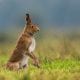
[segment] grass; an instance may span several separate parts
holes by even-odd
[[[80,80],[80,38],[73,35],[73,37],[68,35],[63,36],[59,35],[61,34],[57,35],[56,34],[52,32],[51,34],[47,33],[44,33],[44,36],[40,35],[41,39],[37,38],[37,40],[38,40],[36,49],[35,53],[39,59],[40,61],[40,65],[41,67],[39,69],[35,67],[31,64],[31,59],[30,62],[29,67],[25,69],[17,71],[11,71],[7,69],[6,70],[4,66],[1,65],[4,65],[7,61],[9,58],[11,54],[10,54],[14,48],[15,47],[15,43],[10,42],[4,43],[0,43],[0,80]],[[47,34],[49,35],[46,35]]]
[[[26,69],[21,70],[17,71],[10,71],[6,69],[4,68],[6,67],[0,67],[0,80],[72,80],[70,79],[75,80],[79,80],[80,78],[80,61],[76,60],[56,60],[49,62],[51,61],[46,61],[46,60],[42,63],[41,64],[41,68],[39,68],[39,69],[30,64],[29,63],[29,67]],[[4,63],[6,63],[6,62],[8,58],[8,56],[5,57],[5,55],[1,56],[0,57],[0,65]]]

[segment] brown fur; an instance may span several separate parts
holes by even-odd
[[[11,70],[18,70],[19,68],[19,63],[21,59],[22,61],[23,55],[24,54],[25,54],[32,58],[34,61],[37,67],[38,66],[39,67],[37,58],[36,58],[34,54],[30,54],[28,50],[31,43],[31,39],[33,36],[35,32],[39,31],[39,29],[36,25],[32,24],[29,14],[26,14],[26,20],[27,22],[25,28],[18,41],[16,47],[12,53],[12,54],[7,64],[7,68],[9,68]]]

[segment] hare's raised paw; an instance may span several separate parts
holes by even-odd
[[[40,65],[38,64],[34,64],[36,63],[32,64],[38,68],[40,68]]]

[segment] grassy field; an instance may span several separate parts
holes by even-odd
[[[42,64],[41,63],[41,68],[39,68],[39,69],[35,67],[30,64],[28,68],[23,70],[17,71],[10,71],[4,68],[5,67],[0,67],[0,80],[72,80],[70,79],[75,80],[80,80],[80,61],[72,60],[57,60],[50,62],[46,62]],[[1,59],[1,62],[5,61],[3,60],[5,59]]]
[[[12,51],[15,47],[16,41],[16,39],[14,38],[15,41],[10,41],[12,40],[5,42],[1,42],[0,45],[0,80],[80,80],[80,40],[79,35],[75,34],[74,36],[74,34],[70,35],[67,34],[65,35],[53,33],[53,31],[48,32],[46,31],[43,36],[41,33],[40,35],[36,37],[37,43],[36,49],[35,52],[36,56],[38,57],[40,61],[40,65],[41,67],[39,69],[33,66],[32,64],[32,60],[30,59],[29,67],[25,69],[17,71],[10,71],[3,66],[1,65],[4,65],[6,63],[10,56]]]

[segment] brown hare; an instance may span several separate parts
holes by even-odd
[[[35,48],[36,43],[35,42],[34,34],[38,31],[39,31],[39,27],[36,25],[32,24],[31,18],[30,18],[29,14],[26,14],[26,22],[27,20],[26,25],[23,32],[22,33],[20,37],[14,50],[10,58],[7,63],[6,67],[11,70],[16,70],[27,67],[28,65],[28,61],[29,57],[33,59],[34,61],[34,66],[35,64],[38,68],[39,66],[39,62],[37,58],[36,57],[33,52]]]

